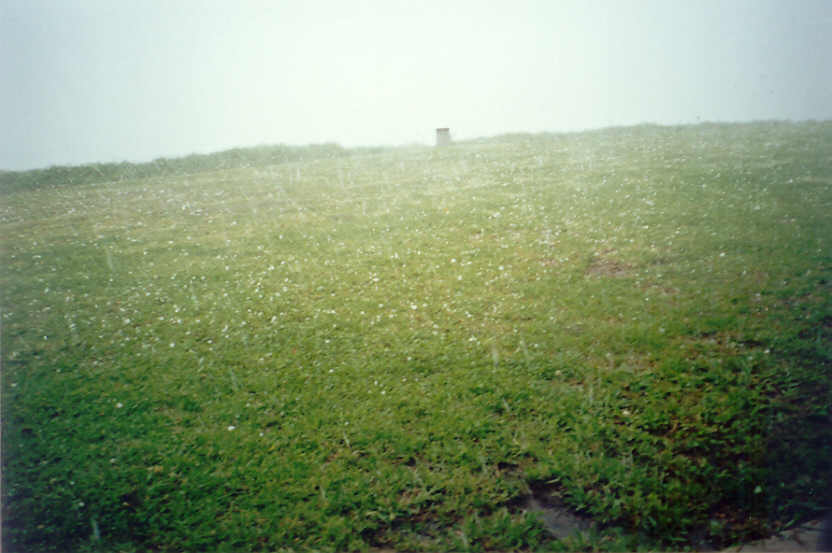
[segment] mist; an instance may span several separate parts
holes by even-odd
[[[253,145],[336,142],[344,146],[431,143],[435,127],[450,127],[455,140],[511,132],[568,131],[643,123],[684,124],[711,121],[832,119],[832,5],[825,1],[581,2],[508,1],[488,2],[338,2],[323,0],[286,3],[259,2],[145,1],[140,3],[7,1],[0,8],[0,121],[0,168],[12,170],[90,162],[139,161]]]

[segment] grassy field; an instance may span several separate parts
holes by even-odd
[[[704,543],[719,547],[767,534],[828,509],[832,467],[832,122],[622,128],[565,135],[509,135],[449,146],[360,151],[325,148],[301,158],[166,174],[109,171],[106,183],[79,167],[80,183],[40,182],[31,174],[0,174],[2,323],[3,551],[79,551],[468,550],[682,549]],[[583,534],[556,540],[536,515],[520,508],[521,498],[543,488],[597,525]]]

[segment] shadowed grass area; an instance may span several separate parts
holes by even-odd
[[[213,163],[178,174],[43,187],[9,186],[0,209],[2,252],[4,550],[365,550],[370,547],[432,551],[452,550],[685,548],[705,541],[717,547],[765,535],[827,508],[831,449],[832,274],[832,123],[761,124],[635,127],[562,135],[510,135],[434,149],[419,147],[357,152],[220,169]],[[520,509],[518,500],[540,485],[557,491],[569,508],[597,522],[595,530],[564,540],[554,539],[535,516]]]

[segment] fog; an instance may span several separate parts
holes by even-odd
[[[420,2],[307,0],[291,2],[148,0],[138,2],[6,0],[0,5],[0,138],[0,168],[16,170],[54,165],[128,160],[138,161],[259,144],[338,142],[344,146],[431,143],[435,127],[450,127],[455,139],[511,132],[566,131],[649,122],[663,124],[770,119],[832,119],[832,3],[825,0],[795,2],[756,0],[676,2],[658,1],[424,1]]]

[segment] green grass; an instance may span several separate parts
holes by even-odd
[[[704,539],[719,547],[764,535],[830,508],[832,332],[832,122],[624,128],[565,135],[511,135],[434,148],[345,151],[238,167],[131,178],[129,172],[105,182],[37,185],[31,173],[4,173],[2,198],[3,524],[4,550],[177,551],[365,550],[377,546],[401,551],[686,548]],[[517,498],[544,484],[558,491],[569,506],[599,522],[598,530],[566,540],[554,540],[535,517],[517,508]]]

